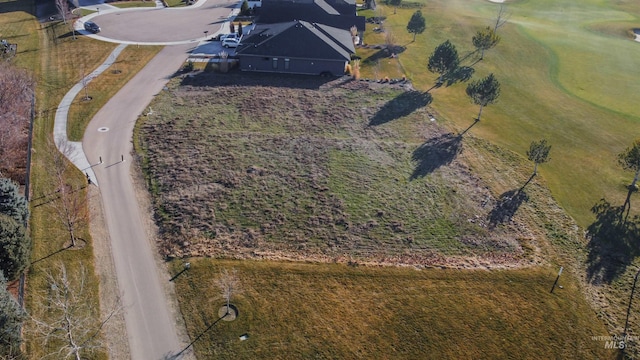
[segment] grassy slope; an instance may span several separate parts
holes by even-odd
[[[68,28],[61,24],[40,24],[33,16],[34,6],[32,1],[0,1],[0,30],[4,39],[18,43],[18,54],[15,59],[16,64],[32,71],[37,82],[36,119],[34,126],[31,183],[32,206],[31,211],[31,235],[34,240],[33,263],[28,272],[26,306],[31,315],[40,319],[46,319],[46,310],[43,306],[47,287],[45,270],[56,268],[59,263],[64,263],[68,272],[75,275],[83,266],[87,271],[85,300],[97,304],[89,316],[98,319],[98,281],[93,268],[93,255],[90,235],[85,227],[76,234],[86,241],[86,246],[80,250],[61,251],[68,238],[68,233],[61,229],[51,208],[45,204],[55,199],[50,169],[51,163],[47,154],[58,151],[51,146],[53,122],[57,105],[65,93],[79,80],[82,68],[89,72],[106,58],[115,45],[96,41],[81,37],[74,41],[68,34]],[[145,62],[140,61],[130,64],[132,55],[146,59],[150,58],[158,49],[142,48],[138,50],[128,50],[123,53],[123,80],[129,79]],[[113,93],[123,82],[105,82],[102,78],[94,79],[96,100],[92,104],[96,109],[108,99],[106,92]],[[26,331],[28,358],[40,359],[46,351],[51,351],[55,345],[51,345],[48,350],[42,348],[42,339],[34,338],[32,333]],[[82,188],[86,181],[82,173],[73,168],[66,172],[67,182],[73,187]],[[106,359],[106,353],[100,350],[85,355],[87,359]]]
[[[606,335],[606,329],[596,321],[575,282],[567,280],[562,282],[565,287],[550,294],[549,290],[555,276],[554,271],[540,268],[514,271],[481,271],[433,270],[419,271],[403,268],[356,268],[333,264],[275,263],[263,261],[229,261],[191,258],[191,269],[176,279],[177,293],[181,294],[181,308],[192,337],[208,327],[218,316],[218,310],[224,302],[214,281],[221,268],[237,269],[242,288],[232,301],[239,308],[239,317],[233,322],[220,321],[195,344],[196,353],[200,359],[421,359],[426,357],[436,359],[507,358],[540,359],[563,358],[612,358],[612,353],[603,349],[603,343],[591,340],[591,336]],[[246,341],[239,341],[239,336],[246,333],[251,337]],[[174,272],[180,271],[180,264],[174,263]]]
[[[473,107],[469,106],[469,109],[468,114],[475,114],[475,109],[474,111]],[[556,99],[555,94],[547,94],[550,100],[555,99]],[[460,127],[464,127],[466,123],[467,120],[462,121],[461,119],[460,123]],[[612,115],[607,112],[606,112],[602,115],[608,115],[605,117],[603,118],[611,119],[610,115]],[[614,167],[610,167],[610,172],[614,173],[618,173]],[[521,141],[520,144],[521,148],[522,147],[524,143],[525,145],[529,142],[527,141]],[[499,142],[505,143],[509,144],[509,141],[501,140]],[[460,118],[466,119],[470,119],[471,115],[470,116],[462,117]],[[486,135],[487,130],[485,130],[480,132],[484,135]],[[575,157],[576,158],[580,159],[580,154],[576,154]],[[556,104],[560,104],[561,105],[565,103],[560,101]],[[475,127],[474,130],[475,132],[480,127]],[[519,40],[524,39],[526,39],[526,37],[518,38]],[[495,105],[495,108],[500,108],[498,107],[502,105]],[[558,168],[562,167],[566,167],[566,163],[565,162],[565,166],[558,166]],[[550,166],[549,169],[553,171],[553,167]],[[515,142],[516,140],[515,139],[511,139],[511,141]],[[557,155],[555,158],[554,156],[554,161],[557,160]],[[487,69],[484,71],[491,71],[491,69]],[[626,144],[624,142],[622,146],[623,148]],[[587,114],[592,114],[592,112],[588,112]],[[581,176],[573,175],[579,178]],[[434,45],[429,48],[431,48],[436,45],[434,43]],[[461,91],[461,89],[457,89],[457,91]],[[446,93],[446,91],[442,91],[442,93]],[[562,196],[559,196],[560,199],[562,199]],[[528,94],[523,94],[528,96],[530,95]],[[461,100],[460,102],[465,99],[458,99]],[[442,108],[438,106],[439,110],[440,109]],[[494,54],[492,51],[490,54]],[[505,101],[501,101],[502,104]],[[536,78],[535,74],[533,77]],[[534,54],[529,54],[532,55],[536,55]],[[538,130],[538,134],[540,133]],[[529,134],[532,132],[528,132]],[[554,148],[554,150],[556,149],[558,148]],[[591,164],[591,160],[589,163]],[[546,137],[546,134],[542,134],[545,135]],[[528,44],[531,45],[531,43]],[[547,174],[544,175],[547,176]],[[497,48],[496,51],[497,53]],[[563,140],[565,139],[560,139]],[[621,179],[622,181],[622,176]]]
[[[50,137],[55,104],[61,98],[64,84],[58,76],[62,69],[55,64],[58,52],[49,48],[52,34],[47,27],[39,24],[33,16],[33,1],[23,1],[19,3],[13,2],[1,2],[0,28],[4,37],[10,41],[18,43],[18,53],[15,59],[16,64],[32,71],[37,80],[36,109],[38,116],[34,124],[32,168],[31,178],[32,204],[41,202],[40,194],[49,194],[54,190],[50,185],[51,180],[46,170],[47,165],[43,155],[53,150],[47,146],[47,141]],[[54,225],[52,211],[45,206],[32,206],[30,223],[31,235],[34,240],[33,260],[34,264],[29,268],[25,305],[31,316],[40,319],[46,319],[42,305],[43,289],[47,288],[44,269],[51,268],[59,261],[64,261],[69,272],[77,271],[80,263],[84,263],[89,274],[87,298],[97,299],[97,282],[93,276],[91,244],[87,231],[83,231],[79,236],[89,241],[85,248],[78,251],[60,252],[45,260],[36,261],[61,249],[68,236],[58,226]],[[30,358],[37,359],[42,357],[41,340],[33,340],[32,335],[27,331],[27,352]],[[70,183],[79,186],[83,181],[81,174],[70,174]],[[104,353],[97,353],[93,359],[104,359]],[[58,50],[63,51],[68,50],[62,44]]]
[[[637,110],[632,109],[638,85],[637,69],[640,65],[640,44],[630,41],[622,27],[637,27],[640,5],[636,2],[617,2],[593,1],[587,2],[519,2],[510,4],[511,23],[500,30],[503,42],[486,54],[485,61],[476,65],[477,77],[494,71],[503,85],[501,100],[486,109],[484,121],[473,128],[473,133],[524,155],[530,141],[546,137],[553,145],[551,162],[542,166],[541,172],[557,200],[583,226],[588,226],[594,219],[589,209],[602,197],[617,205],[622,204],[631,174],[623,172],[616,164],[615,155],[627,146],[637,134],[638,119]],[[429,3],[422,11],[428,18],[428,30],[400,58],[406,68],[423,69],[425,60],[418,51],[428,51],[449,37],[463,54],[472,50],[469,40],[475,30],[490,23],[497,6],[486,2],[465,3],[451,1]],[[626,263],[610,266],[621,270],[619,277],[597,295],[588,294],[602,309],[599,314],[615,333],[620,333],[624,324],[627,302],[634,274],[633,266]],[[467,127],[478,110],[465,97],[463,84],[432,91],[434,98],[433,106],[448,123],[458,129]],[[422,71],[412,74],[414,83],[426,89],[436,76]],[[639,320],[632,315],[630,321],[632,329],[637,328]],[[446,14],[453,14],[458,29],[451,29],[453,22]],[[572,258],[581,253],[570,250],[564,253]],[[556,243],[564,246],[561,235]],[[607,94],[615,94],[614,100]]]
[[[471,131],[523,155],[530,141],[545,137],[553,143],[553,162],[543,167],[543,174],[558,199],[583,226],[593,221],[589,209],[603,195],[616,203],[625,195],[621,185],[629,181],[629,176],[615,166],[615,154],[624,148],[633,137],[637,114],[628,106],[630,93],[637,85],[633,76],[625,77],[608,70],[619,67],[632,74],[637,64],[637,44],[627,41],[623,27],[633,23],[628,15],[615,11],[600,12],[610,3],[590,1],[583,10],[568,7],[569,1],[538,3],[528,2],[512,4],[512,22],[501,30],[503,43],[486,54],[486,60],[476,66],[476,76],[483,76],[490,72],[496,73],[503,84],[503,94],[500,102],[485,111],[485,120]],[[422,9],[427,18],[428,30],[412,44],[403,27],[413,10],[398,9],[398,20],[395,24],[391,15],[386,27],[395,27],[397,43],[408,46],[401,59],[405,73],[413,79],[416,86],[425,89],[430,87],[436,76],[424,71],[425,56],[439,43],[450,38],[456,43],[462,56],[471,51],[470,38],[479,27],[489,25],[497,6],[487,2],[431,1]],[[458,129],[466,128],[478,110],[464,96],[464,84],[433,91],[438,118]],[[620,326],[630,284],[627,279],[615,281],[606,297],[612,307],[600,314],[614,327]],[[593,74],[601,70],[602,63],[593,59],[605,59],[612,61],[597,82],[573,81],[581,73]],[[557,224],[547,228],[551,235],[559,235],[555,244],[564,248],[563,257],[572,253],[565,237],[558,232]],[[572,46],[566,46],[565,33],[587,46],[580,57],[573,57]],[[562,25],[546,22],[548,15],[561,16],[566,10],[573,14]],[[637,3],[617,1],[616,6],[637,14]],[[202,282],[190,282],[189,290],[194,297],[203,291]],[[200,312],[201,329],[217,316]],[[497,188],[509,189],[509,185],[501,184],[503,180],[496,176]],[[245,350],[233,344],[233,357]],[[596,24],[587,19],[595,18],[595,12],[602,21]],[[562,357],[584,357],[584,355],[563,353]],[[608,40],[612,41],[616,53],[609,57],[611,50]],[[520,278],[520,285],[530,283],[531,278]],[[238,334],[217,333],[218,336],[234,336],[232,342]],[[201,345],[206,352],[216,345]],[[546,9],[545,14],[537,13],[536,9]],[[276,286],[275,280],[264,287]],[[479,162],[476,166],[480,172],[483,164]],[[373,71],[365,69],[370,78]],[[194,308],[199,305],[191,304],[186,308]],[[377,76],[396,76],[392,73]],[[252,302],[248,311],[254,311]],[[602,343],[589,346],[602,347]],[[291,315],[297,319],[300,313]]]
[[[628,184],[632,175],[624,172],[617,166],[615,156],[637,136],[639,114],[635,99],[639,87],[640,44],[630,41],[629,30],[640,25],[640,3],[633,1],[599,1],[521,1],[509,3],[510,23],[501,29],[502,42],[486,54],[484,61],[476,65],[476,77],[495,72],[502,84],[502,95],[498,103],[487,108],[482,123],[474,127],[472,132],[523,155],[530,141],[545,137],[553,143],[552,161],[542,166],[542,172],[555,197],[582,226],[590,225],[594,218],[589,209],[603,196],[615,205],[621,204],[627,194],[624,185]],[[401,55],[400,59],[415,85],[423,89],[429,88],[437,76],[425,71],[426,56],[436,45],[450,38],[463,56],[472,50],[470,38],[476,30],[491,23],[498,6],[485,1],[430,1],[421,9],[427,18],[427,31]],[[631,261],[609,266],[620,269],[619,276],[596,292],[587,294],[600,306],[599,315],[606,321],[614,333],[621,333],[625,320],[626,308],[634,274],[632,263],[637,263],[632,256]],[[464,95],[464,84],[432,91],[438,117],[457,129],[467,128],[477,110]],[[394,28],[401,44],[410,43],[410,35],[403,30],[413,10],[399,10],[398,16],[389,15],[388,27]],[[565,249],[562,259],[575,258],[584,262],[581,252],[565,248],[565,241],[561,235],[556,243]],[[630,330],[638,327],[638,318],[631,313]],[[638,212],[638,207],[632,204],[632,211]],[[486,166],[478,162],[479,171]]]
[[[443,241],[452,227],[446,219],[463,219],[486,211],[463,202],[450,189],[471,182],[476,190],[456,190],[469,200],[489,186],[494,196],[519,188],[530,173],[532,167],[518,156],[470,136],[465,136],[463,153],[456,162],[418,180],[407,181],[416,165],[411,159],[411,152],[436,130],[425,118],[424,110],[412,112],[376,126],[365,126],[383,103],[392,115],[402,102],[389,90],[374,94],[330,87],[332,92],[265,88],[244,88],[237,77],[212,75],[188,81],[206,83],[206,88],[175,89],[173,84],[156,98],[154,116],[139,124],[147,134],[144,141],[154,184],[153,189],[162,207],[159,214],[168,218],[163,224],[164,231],[191,231],[174,239],[181,243],[186,240],[192,244],[177,250],[197,254],[210,242],[219,247],[208,256],[235,255],[242,246],[263,255],[274,243],[303,244],[306,253],[318,246],[326,254],[346,254],[354,248],[390,250],[398,245],[385,222],[400,216],[410,235],[416,234],[416,245],[401,244],[418,258],[421,244],[444,253],[482,253],[485,246],[494,251],[495,243],[470,249],[456,240]],[[537,255],[553,262],[559,255],[585,256],[577,231],[570,232],[571,221],[557,208],[544,188],[538,185],[544,179],[537,179],[526,188],[531,199],[517,210],[514,222],[517,227],[530,229],[527,236],[543,249]],[[304,179],[294,184],[280,183],[289,176],[314,179],[317,188],[328,187],[329,198],[337,197],[345,204],[341,210],[354,225],[373,219],[382,224],[373,239],[363,236],[360,244],[350,245],[347,235],[339,238],[337,253],[330,237],[305,235],[293,243],[289,234],[314,228],[305,219],[312,215],[331,219],[331,208],[325,209],[315,190],[306,188]],[[179,292],[183,314],[193,325],[190,330],[192,338],[214,318],[201,310],[201,303],[193,299],[194,294],[217,295],[205,278],[214,276],[216,271],[205,270],[196,280],[186,283],[187,289]],[[520,299],[516,306],[523,309],[516,317],[525,318],[559,310],[552,304],[535,305],[534,296],[521,294],[521,288],[532,282],[550,287],[554,269],[534,268],[528,278],[526,270],[518,271],[511,296]],[[302,289],[298,284],[288,285],[302,294],[283,296],[284,300],[266,299],[264,303],[241,303],[242,312],[267,312],[271,301],[295,308],[308,307],[326,294],[324,284],[332,279],[298,280],[313,289]],[[346,335],[333,333],[298,348],[296,341],[282,341],[282,353],[289,351],[302,356],[318,353],[320,357],[350,358],[352,354],[346,345],[329,349],[318,344],[340,342]],[[277,226],[280,233],[256,248],[250,239],[260,239],[260,224],[269,223],[269,209],[283,213],[287,220]],[[596,334],[607,334],[591,311],[574,308],[566,315],[575,327],[583,321],[592,324],[579,329],[597,328]],[[469,327],[468,321],[481,326],[489,315],[481,312],[474,315],[444,314],[451,328]],[[384,269],[357,275],[348,267],[338,267],[345,277],[358,276],[363,283],[372,284],[385,277],[385,271],[395,274],[396,269]],[[382,341],[379,336],[397,331],[399,338],[414,336],[407,328],[394,329],[393,324],[385,323],[370,331],[371,345]],[[411,308],[459,307],[460,298],[447,298],[436,305],[419,296]],[[277,284],[260,270],[254,276],[256,292],[268,292]],[[298,327],[314,327],[319,320],[303,311],[288,315]],[[367,327],[365,316],[334,319],[334,327]],[[491,340],[489,336],[480,335],[466,340],[471,358]],[[536,358],[541,356],[564,357],[562,347],[554,345],[548,354],[533,346],[522,356]],[[483,179],[456,178],[453,168],[464,167],[468,163]],[[273,337],[285,339],[299,336],[290,327],[272,328]],[[402,293],[407,284],[387,285],[387,290],[370,290],[380,296]],[[469,284],[486,282],[493,276],[486,272],[470,272],[467,279]],[[215,341],[205,338],[195,345],[208,358]],[[602,344],[588,342],[592,332],[574,334],[575,339],[586,339],[586,348],[596,351]],[[518,339],[530,336],[536,330],[515,328],[509,336]],[[212,227],[217,234],[212,240],[204,238],[194,230]],[[461,297],[472,303],[478,301],[478,295],[460,287]],[[246,176],[246,169],[251,166],[267,170],[264,176]],[[234,234],[245,234],[237,244],[222,231],[231,226]],[[410,358],[428,350],[421,345],[402,354]],[[379,349],[381,358],[398,356],[393,348]],[[252,356],[234,348],[222,357]],[[305,138],[309,147],[288,148]],[[265,352],[265,343],[258,343],[250,351]],[[217,260],[201,260],[202,266],[213,266]],[[497,345],[491,345],[493,354],[503,354]],[[526,239],[518,238],[520,246],[529,247]],[[321,224],[319,230],[340,228]],[[373,216],[381,208],[386,214],[382,217]],[[507,273],[495,272],[496,282]],[[344,142],[342,151],[335,144],[338,139]],[[225,190],[219,183],[235,184]],[[312,105],[305,107],[306,99],[314,99]],[[441,356],[454,357],[453,353],[443,352]],[[241,74],[244,82],[252,76]],[[298,208],[290,209],[290,204],[300,204]],[[260,315],[244,321],[254,322]],[[309,295],[314,290],[323,295]],[[361,113],[366,103],[368,112]],[[515,237],[515,231],[506,236]]]
[[[502,42],[486,54],[484,61],[475,65],[476,78],[494,72],[503,86],[499,103],[487,107],[483,122],[472,129],[474,133],[524,155],[530,141],[545,137],[553,144],[551,163],[542,166],[542,173],[548,181],[554,195],[582,226],[586,226],[594,219],[589,209],[604,196],[615,203],[622,203],[626,194],[623,185],[629,182],[631,175],[622,171],[616,164],[615,155],[626,147],[635,136],[640,115],[633,97],[639,91],[640,83],[635,75],[640,65],[640,46],[623,35],[597,31],[637,21],[640,5],[629,2],[613,5],[607,1],[564,1],[518,2],[509,5],[510,23],[501,29]],[[400,60],[417,87],[428,90],[437,76],[425,71],[426,55],[437,45],[448,38],[456,45],[461,56],[472,51],[471,37],[480,27],[490,25],[498,5],[482,1],[459,1],[430,1],[421,9],[427,20],[427,29],[413,44],[404,27],[414,9],[399,9],[397,15],[388,15],[388,24],[401,44],[409,44]],[[464,83],[432,91],[435,108],[445,120],[458,129],[467,128],[478,109],[468,101],[464,92]]]
[[[45,270],[52,269],[62,262],[71,274],[77,273],[83,266],[87,272],[87,302],[93,302],[97,305],[89,316],[99,319],[98,298],[98,281],[93,268],[93,255],[90,236],[87,228],[80,231],[78,237],[86,240],[87,244],[82,250],[60,251],[68,239],[68,235],[56,222],[56,216],[50,207],[42,205],[51,199],[55,190],[49,169],[51,163],[47,153],[57,151],[52,145],[52,131],[56,107],[66,92],[79,78],[78,68],[85,65],[89,70],[99,64],[113,48],[112,44],[106,45],[81,37],[74,41],[69,37],[57,38],[68,31],[63,25],[45,24],[35,32],[40,35],[40,44],[38,49],[41,63],[38,75],[38,117],[34,131],[34,150],[32,167],[32,209],[31,230],[35,243],[33,256],[34,262],[29,271],[27,306],[32,315],[38,318],[46,318],[46,309],[42,307],[45,290],[47,286]],[[71,168],[66,174],[68,183],[77,188],[84,186],[86,181],[82,173]],[[42,339],[33,339],[27,343],[27,351],[30,357],[36,359],[42,356]],[[100,351],[92,353],[92,359],[105,359],[107,353]]]

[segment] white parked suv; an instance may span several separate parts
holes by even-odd
[[[236,38],[224,38],[226,39],[222,40],[222,46],[226,48],[237,48],[240,43],[240,39]]]
[[[228,38],[234,38],[238,39],[239,37],[240,36],[236,33],[230,33],[228,34],[223,34],[219,35],[219,39],[222,41]]]

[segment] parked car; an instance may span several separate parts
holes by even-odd
[[[223,40],[222,41],[222,46],[226,48],[236,48],[239,46],[240,42],[240,40],[236,38],[227,38]]]
[[[220,41],[222,41],[228,38],[232,38],[239,39],[239,35],[236,33],[231,33],[227,34],[220,34],[218,37]]]
[[[97,24],[91,21],[86,21],[84,24],[84,29],[94,34],[100,32],[101,29],[100,28]]]

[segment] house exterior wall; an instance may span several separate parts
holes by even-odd
[[[339,76],[344,75],[346,65],[346,61],[334,60],[302,59],[297,58],[275,57],[271,57],[244,55],[239,55],[240,63],[240,69],[244,71],[275,72],[283,73],[304,74],[319,75],[323,73],[328,72],[335,76]]]

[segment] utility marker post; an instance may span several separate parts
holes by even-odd
[[[563,270],[563,267],[560,267],[560,269],[553,285],[551,289],[550,293],[554,293],[553,292],[558,282]]]

